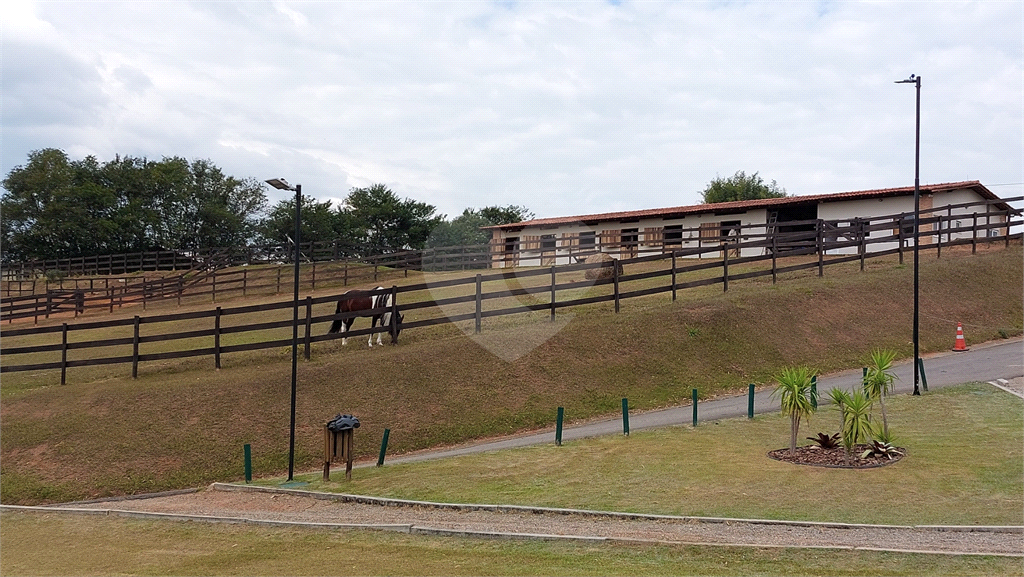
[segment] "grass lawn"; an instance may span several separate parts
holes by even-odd
[[[608,544],[600,545],[559,542],[515,541],[418,536],[370,531],[331,531],[260,528],[61,515],[47,515],[5,512],[0,517],[0,573],[7,575],[392,575],[906,575],[1021,575],[1021,559],[993,557],[964,557],[841,550],[806,550],[755,548]]]
[[[891,397],[887,403],[890,427],[908,456],[890,466],[861,470],[802,466],[767,459],[766,452],[789,445],[789,419],[779,414],[719,421],[632,433],[629,437],[613,436],[479,454],[456,458],[354,470],[351,483],[341,475],[324,484],[320,472],[296,475],[297,480],[310,482],[310,489],[407,499],[461,503],[511,504],[681,515],[915,525],[1024,525],[1024,430],[1024,401],[989,385],[978,383],[940,389],[919,397],[904,395]],[[825,406],[802,426],[800,438],[838,430],[838,412]],[[280,484],[279,478],[260,481],[267,484]]]

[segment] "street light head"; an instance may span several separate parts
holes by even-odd
[[[290,185],[284,178],[274,178],[264,181],[268,184],[279,190],[286,190],[293,191],[296,189]]]
[[[895,83],[910,83],[915,84],[920,82],[920,78],[913,74],[911,74],[909,78],[909,79],[899,81],[895,81]]]

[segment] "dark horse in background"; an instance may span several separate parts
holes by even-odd
[[[353,290],[343,293],[337,304],[335,314],[348,313],[357,313],[356,315],[348,318],[334,320],[328,332],[329,334],[341,332],[343,334],[349,331],[357,316],[372,316],[371,329],[379,325],[382,328],[391,326],[392,314],[392,296],[390,292],[381,294],[373,294],[386,289],[379,286],[370,291]],[[403,315],[398,313],[395,322],[393,340],[396,340],[402,328]],[[377,333],[377,344],[382,345],[382,333]],[[368,346],[372,347],[373,334],[371,333],[368,339]],[[375,309],[385,309],[389,309],[385,312],[369,313]],[[342,337],[342,345],[347,344],[347,338]]]

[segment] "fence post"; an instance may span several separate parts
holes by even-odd
[[[52,307],[52,294],[47,287],[46,298],[46,306],[45,319],[49,319]]]
[[[385,428],[382,439],[378,460],[376,466],[379,467],[383,466],[390,433],[390,429]]]
[[[615,313],[619,313],[620,309],[619,294],[619,264],[616,260],[612,262],[613,270],[613,279],[614,301],[614,307]]]
[[[216,302],[217,284],[217,274],[215,269],[212,273],[212,302]]]
[[[773,232],[772,237],[772,280],[773,286],[777,281],[777,264],[778,242],[777,238],[778,236],[777,232]]]
[[[140,324],[140,317],[136,314],[134,318],[133,353],[132,358],[132,378],[137,379],[139,356]]]
[[[825,247],[824,246],[823,232],[824,228],[824,222],[822,219],[818,219],[816,226],[816,241],[818,256],[818,276],[823,277],[823,259]]]
[[[755,385],[752,383],[748,385],[748,418],[752,419],[754,415],[754,405]]]
[[[860,269],[863,273],[865,267],[865,263],[867,248],[867,244],[866,240],[867,234],[865,231],[865,226],[866,222],[858,218],[858,239],[860,242],[858,249],[860,260]]]
[[[247,270],[249,269],[243,269],[243,275],[242,292],[242,296],[245,297],[247,293]]]
[[[215,367],[218,371],[221,367],[221,348],[220,344],[221,324],[221,318],[222,312],[221,307],[217,306],[215,312],[214,344]]]
[[[552,265],[550,273],[551,282],[550,293],[550,321],[554,322],[555,318],[556,290],[556,267]]]
[[[976,212],[973,215],[972,238],[972,254],[976,254],[977,244],[977,236],[978,216]]]
[[[391,301],[390,332],[392,344],[398,344],[398,333],[397,329],[398,321],[397,292],[397,286],[393,285],[391,288],[390,297]]]
[[[280,294],[281,290],[281,267],[280,264],[277,268],[277,283],[276,294]]]
[[[698,401],[698,391],[695,387],[692,390],[692,423],[693,427],[697,427],[698,417],[698,407],[697,409]]]
[[[622,398],[621,402],[622,406],[623,432],[625,436],[629,436],[629,423],[628,402],[627,398]]]
[[[903,223],[904,221],[904,213],[901,213],[897,224],[898,234],[897,232],[898,244],[899,264],[903,265],[904,261],[904,237],[903,239],[904,231]]]
[[[728,288],[728,267],[729,255],[728,245],[726,244],[723,251],[723,292],[727,292]]]
[[[556,446],[562,446],[562,433],[564,414],[564,408],[560,406],[557,408],[556,427],[556,439],[555,437]]]
[[[475,333],[478,334],[481,332],[482,315],[482,275],[478,273],[476,277],[475,314]]]
[[[67,339],[68,327],[67,323],[62,323],[62,332],[61,355],[61,385],[66,385],[67,354]]]
[[[316,270],[316,261],[312,261],[311,278],[311,292],[315,292]]]
[[[677,297],[677,270],[676,253],[674,250],[671,254],[671,261],[672,265],[671,276],[671,292],[672,302],[676,301]]]
[[[306,315],[305,324],[304,347],[304,356],[305,360],[310,360],[311,335],[312,303],[312,296],[306,296]]]

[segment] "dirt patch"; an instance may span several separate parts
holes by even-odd
[[[896,448],[900,453],[889,456],[872,454],[862,458],[861,456],[870,446],[861,444],[855,446],[848,459],[845,454],[845,450],[841,447],[829,449],[822,448],[816,445],[812,445],[797,447],[795,453],[791,453],[789,448],[777,449],[769,452],[768,456],[773,459],[796,464],[813,466],[857,469],[881,467],[895,463],[902,459],[906,453],[906,448]]]

